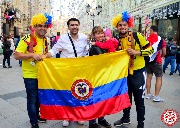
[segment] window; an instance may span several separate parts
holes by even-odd
[[[177,41],[177,37],[178,23],[178,19],[170,19],[164,20],[162,19],[158,21],[158,34],[165,39],[169,37],[173,37],[175,41],[176,39]]]

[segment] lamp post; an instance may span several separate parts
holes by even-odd
[[[92,5],[91,7],[88,3],[86,6],[86,10],[87,14],[91,16],[92,18],[93,26],[94,28],[94,21],[95,15],[99,15],[102,11],[102,6],[98,5],[97,7],[93,8],[92,9]]]

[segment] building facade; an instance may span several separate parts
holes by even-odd
[[[90,33],[93,27],[93,17],[86,12],[86,8],[87,4],[91,5],[91,7],[93,3],[96,4],[95,1],[96,0],[82,0],[78,6],[77,11],[77,17],[80,21],[81,25],[80,26],[80,31],[87,34],[88,33]]]
[[[180,45],[180,0],[148,0],[146,1],[140,1],[140,3],[132,7],[130,11],[135,18],[135,30],[138,31],[142,32],[146,34],[147,33],[148,35],[151,24],[152,25],[157,25],[158,27],[158,34],[165,39],[168,39],[169,37],[173,37],[176,42],[177,40],[177,44]]]
[[[37,13],[50,13],[51,10],[50,5],[50,0],[42,1],[44,0],[2,0],[1,3],[1,25],[2,27],[1,32],[7,35],[20,36],[23,34],[25,34],[29,33],[29,28],[32,16]]]
[[[102,12],[97,17],[97,15],[93,17],[94,22],[95,26],[99,25],[106,28],[107,27],[113,29],[111,23],[111,19],[116,15],[123,12],[124,11],[129,11],[132,15],[134,18],[134,26],[133,30],[141,32],[147,35],[148,35],[150,28],[151,25],[157,25],[159,29],[159,35],[166,39],[169,37],[174,37],[174,38],[180,46],[180,0],[94,0],[90,2],[94,2],[96,7],[99,5],[103,6],[102,7]],[[85,5],[90,3],[86,0],[84,0],[80,6],[79,4],[79,10],[78,15],[79,13],[79,19],[84,22],[83,23],[82,27],[83,31],[89,32],[92,28],[92,18],[89,18],[89,17],[86,12]]]

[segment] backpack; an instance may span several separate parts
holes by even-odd
[[[167,48],[167,52],[166,50],[167,54],[168,55],[173,55],[177,54],[178,48],[176,44],[169,42],[168,41]]]

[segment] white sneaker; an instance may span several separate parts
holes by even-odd
[[[153,99],[155,97],[151,94],[146,94],[146,99]]]
[[[69,121],[65,120],[64,119],[62,123],[63,127],[65,127],[69,126]]]
[[[85,122],[86,121],[78,121],[78,124],[83,125]]]
[[[158,96],[154,96],[154,97],[153,101],[156,102],[164,102],[164,99],[163,99]]]

